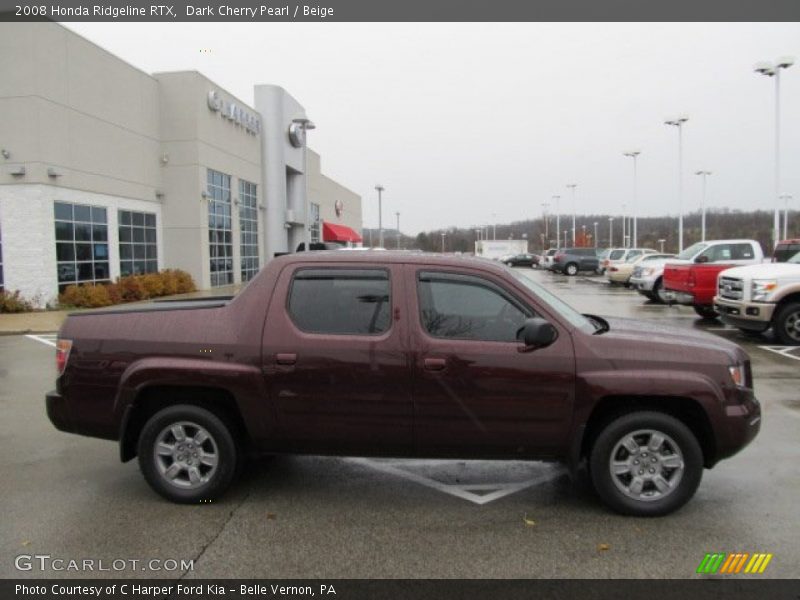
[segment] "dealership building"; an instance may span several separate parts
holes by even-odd
[[[18,291],[41,306],[52,301],[69,284],[113,281],[120,276],[176,267],[190,272],[201,290],[246,282],[272,257],[315,242],[361,243],[361,197],[321,173],[320,157],[304,144],[309,123],[302,105],[278,85],[256,85],[252,107],[196,71],[146,74],[57,23],[0,23],[0,198],[0,288]]]

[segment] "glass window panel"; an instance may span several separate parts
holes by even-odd
[[[135,261],[134,266],[135,264],[134,269],[137,275],[138,274],[144,274],[146,271],[146,262],[144,261]]]
[[[132,215],[132,223],[134,227],[144,227],[144,214],[140,212],[133,212]]]
[[[94,260],[104,260],[108,258],[108,244],[94,244]]]
[[[146,229],[145,232],[145,241],[149,243],[155,244],[156,242],[156,233],[155,229]]]
[[[79,244],[75,244],[76,254],[76,260],[81,261],[88,261],[92,260],[92,245],[87,243],[85,244],[81,244],[77,243]]]
[[[55,202],[54,209],[55,219],[58,220],[73,221],[73,208],[72,204],[59,202]]]
[[[132,220],[130,211],[119,211],[119,225],[130,225]]]
[[[147,272],[152,273],[154,273],[158,271],[158,267],[157,262],[156,260],[148,260],[146,264],[147,266]]]
[[[77,222],[91,222],[91,209],[89,206],[81,205],[74,205],[74,220]]]
[[[64,222],[55,222],[55,230],[56,240],[67,240],[72,241],[74,238],[74,227],[72,223]]]
[[[85,263],[77,263],[78,271],[78,281],[93,281],[93,263],[89,262]]]
[[[94,262],[94,274],[96,280],[106,280],[110,278],[109,262]]]
[[[73,243],[69,242],[70,243],[56,243],[56,249],[57,261],[75,261],[75,252]]]
[[[75,231],[75,239],[78,241],[91,241],[91,232],[92,226],[89,224],[80,223],[76,223],[74,227]]]
[[[144,230],[140,228],[136,228],[134,227],[132,231],[133,235],[133,243],[144,243]]]
[[[146,256],[145,249],[144,245],[135,245],[133,246],[134,254],[134,258],[139,259],[144,259]]]
[[[130,227],[124,226],[119,228],[119,239],[121,243],[132,242],[132,231]]]
[[[156,224],[156,215],[152,213],[145,213],[145,225],[148,227],[155,228]]]
[[[107,241],[107,226],[95,224],[92,228],[93,241]]]
[[[127,276],[132,274],[133,264],[131,261],[120,261],[120,272],[121,276]]]
[[[58,282],[68,282],[75,281],[77,272],[76,268],[75,263],[67,263],[65,264],[58,264],[57,268],[58,270]]]
[[[101,207],[91,207],[91,219],[94,223],[103,224],[107,223],[107,212],[105,208]]]

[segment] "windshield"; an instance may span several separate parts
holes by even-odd
[[[521,274],[509,268],[509,272],[520,282],[535,295],[553,309],[558,314],[568,320],[571,324],[588,332],[593,332],[595,328],[591,321],[545,288],[524,275]]]
[[[677,259],[687,260],[691,259],[701,251],[708,246],[708,244],[702,243],[695,243],[676,256]]]
[[[795,264],[800,264],[800,252],[798,252],[787,261],[788,263]]]
[[[623,257],[625,253],[625,249],[619,249],[611,251],[608,257],[611,260],[619,260]]]

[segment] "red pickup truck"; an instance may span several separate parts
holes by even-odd
[[[738,266],[764,263],[764,256],[761,246],[756,240],[724,240],[696,243],[685,250],[665,265],[663,279],[664,296],[668,302],[692,306],[697,314],[705,319],[714,319],[719,315],[714,308],[714,298],[717,293],[717,277],[722,270]]]
[[[59,430],[118,441],[123,462],[137,456],[143,476],[158,493],[175,502],[199,502],[219,495],[231,484],[245,455],[271,453],[555,460],[567,463],[573,471],[588,462],[593,485],[609,507],[626,514],[659,515],[679,508],[696,492],[703,470],[743,449],[760,428],[760,406],[754,395],[748,355],[737,345],[707,334],[634,321],[580,314],[523,274],[491,261],[435,255],[336,252],[301,253],[274,259],[233,299],[154,304],[70,314],[59,333],[57,344],[58,387],[46,397],[48,416]]]

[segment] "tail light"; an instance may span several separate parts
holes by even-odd
[[[72,346],[72,341],[63,339],[58,339],[56,345],[56,364],[57,372],[59,376],[63,373],[67,364]]]
[[[554,259],[556,262],[560,262],[564,257],[565,255],[560,253],[558,254],[556,254]]]
[[[612,272],[617,272],[618,270],[618,268],[616,267],[610,267],[609,271]]]

